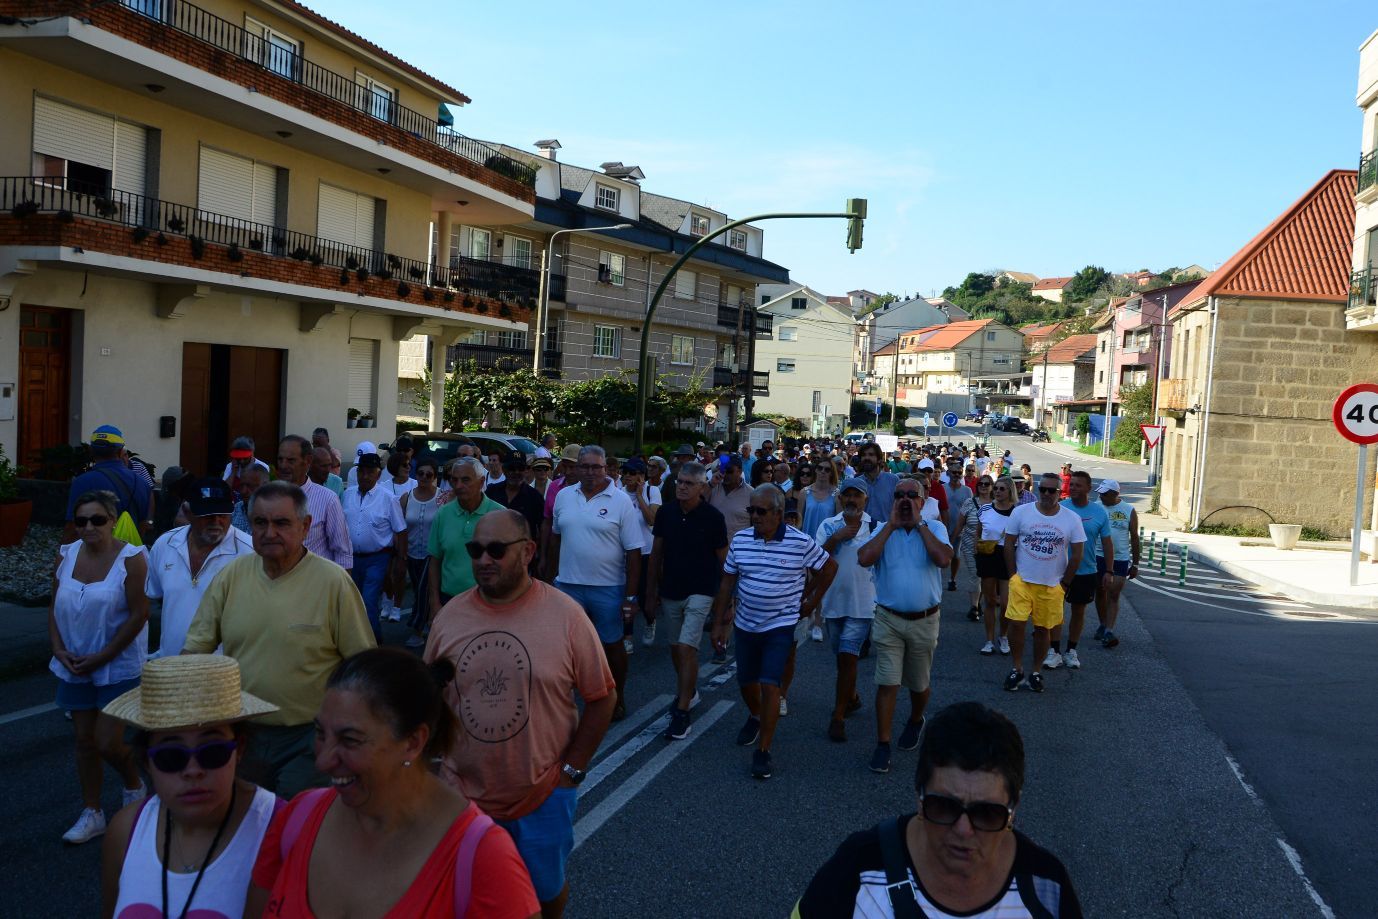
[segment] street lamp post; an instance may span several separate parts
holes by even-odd
[[[534,336],[533,372],[539,374],[543,368],[544,344],[548,310],[549,290],[549,278],[553,256],[553,245],[557,236],[569,233],[627,229],[633,227],[629,222],[615,225],[596,227],[583,227],[558,230],[551,234],[542,253],[536,321],[536,328]]]

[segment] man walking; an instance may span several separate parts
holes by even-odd
[[[562,916],[569,895],[564,866],[574,846],[573,828],[578,786],[609,724],[616,698],[615,686],[594,628],[577,602],[528,574],[536,547],[523,515],[500,507],[477,522],[467,546],[476,587],[457,596],[436,618],[423,657],[428,663],[443,658],[453,662],[457,674],[444,693],[461,726],[442,764],[441,775],[508,830],[527,867],[545,919]],[[576,695],[583,701],[582,715],[574,699]]]
[[[703,499],[705,472],[699,463],[687,463],[681,469],[676,484],[677,500],[661,505],[656,515],[647,582],[647,609],[651,616],[665,621],[676,678],[677,696],[666,735],[667,739],[682,739],[689,734],[691,708],[698,672],[698,651],[712,603],[719,590],[723,565],[726,559],[728,540],[724,517]]]
[[[181,509],[190,523],[164,533],[155,543],[150,553],[144,593],[151,599],[161,600],[161,635],[156,657],[172,656],[180,653],[188,630],[202,598],[217,574],[237,558],[254,554],[253,543],[249,536],[230,525],[234,499],[227,485],[218,478],[201,478],[192,483]]]
[[[868,495],[868,485],[863,478],[851,478],[842,482],[840,496],[843,512],[824,520],[817,530],[816,540],[837,564],[837,575],[822,600],[822,612],[837,662],[835,704],[827,734],[833,742],[846,742],[845,718],[862,706],[856,691],[857,666],[863,644],[870,638],[875,611],[875,587],[872,572],[858,563],[857,554],[859,547],[871,538],[878,525],[864,510]]]
[[[298,435],[288,435],[279,443],[277,459],[278,480],[286,481],[302,489],[307,498],[308,508],[312,521],[305,545],[307,549],[334,562],[347,570],[353,568],[353,547],[340,498],[328,488],[311,480],[310,475],[313,449],[305,438]]]
[[[396,583],[405,583],[407,550],[407,525],[398,500],[390,491],[376,487],[381,475],[382,461],[378,453],[365,453],[360,456],[357,465],[357,484],[348,488],[341,501],[353,551],[352,577],[363,598],[368,618],[378,644],[383,644],[380,615],[381,600],[385,582],[390,575]]]
[[[750,526],[750,517],[748,511],[752,490],[745,482],[744,467],[739,457],[731,456],[718,480],[712,487],[709,502],[724,518],[729,539]]]
[[[327,779],[315,770],[313,747],[314,725],[331,671],[346,657],[375,646],[362,599],[347,571],[304,549],[310,522],[305,496],[299,488],[284,482],[270,482],[256,491],[249,509],[255,553],[230,562],[210,583],[188,630],[182,653],[210,653],[220,646],[241,664],[242,689],[278,706],[278,710],[255,721],[239,771],[241,776],[286,798],[314,785],[327,785]]]
[[[869,489],[866,512],[879,523],[887,522],[892,511],[894,490],[899,481],[898,476],[884,469],[884,456],[881,447],[872,440],[861,445],[858,455],[859,470],[866,481]]]
[[[964,480],[962,474],[962,464],[960,458],[953,456],[949,460],[947,466],[946,494],[948,510],[945,521],[948,528],[949,544],[951,540],[951,534],[955,532],[963,505],[974,496],[973,491]],[[957,588],[956,579],[960,563],[960,556],[955,552],[950,568],[947,589],[954,592]]]
[[[1113,558],[1109,555],[1097,555],[1098,569],[1107,576],[1096,596],[1097,615],[1100,621],[1095,637],[1107,648],[1115,648],[1120,642],[1114,631],[1118,613],[1120,596],[1127,579],[1137,578],[1141,551],[1137,511],[1121,499],[1118,480],[1104,479],[1096,490],[1110,521],[1110,534],[1114,551]]]
[[[503,508],[484,493],[485,471],[476,457],[466,456],[455,460],[450,464],[447,474],[454,500],[442,505],[435,513],[428,542],[429,568],[428,586],[430,614],[433,622],[441,609],[452,598],[474,586],[473,569],[465,549],[480,518]]]
[[[897,746],[906,752],[917,747],[924,722],[924,713],[931,694],[930,673],[938,638],[944,574],[953,555],[943,521],[931,521],[921,515],[927,498],[921,481],[902,479],[893,494],[894,509],[889,519],[857,552],[857,563],[874,571],[876,591],[876,611],[871,640],[876,656],[875,680],[876,684],[877,747],[869,764],[872,771],[884,774],[890,770],[892,720],[901,683],[909,692],[911,711]]]
[[[1004,553],[1007,571],[1011,573],[1008,604],[1005,615],[1009,625],[1007,636],[1010,645],[1013,668],[1004,681],[1005,691],[1017,691],[1025,677],[1022,669],[1025,625],[1031,619],[1034,627],[1033,650],[1033,669],[1027,680],[1028,689],[1040,694],[1044,687],[1040,670],[1050,644],[1050,630],[1062,622],[1065,593],[1072,583],[1083,553],[1086,537],[1079,516],[1059,503],[1061,484],[1058,474],[1046,473],[1038,480],[1038,495],[1035,503],[1016,506],[1006,523]]]
[[[713,639],[716,647],[725,647],[730,625],[734,627],[738,682],[750,715],[737,737],[738,746],[756,746],[752,762],[752,776],[763,781],[773,774],[771,747],[779,716],[781,684],[794,641],[795,625],[803,618],[811,618],[836,575],[837,564],[812,538],[783,523],[784,494],[776,485],[764,484],[753,489],[749,512],[754,525],[732,537],[724,565],[724,575],[714,605]],[[735,613],[730,602],[735,595]]]
[[[515,510],[525,518],[533,533],[539,533],[544,517],[543,499],[536,489],[524,481],[526,464],[523,454],[514,450],[500,463],[505,479],[497,484],[489,484],[485,490],[486,496],[503,507]],[[539,557],[534,563],[539,564]]]
[[[642,538],[640,516],[625,492],[614,488],[606,472],[606,455],[603,448],[589,445],[580,449],[577,466],[579,486],[562,490],[556,499],[552,520],[550,568],[558,573],[554,585],[581,605],[595,626],[617,686],[617,700],[612,720],[625,718],[625,692],[627,677],[627,654],[623,642],[623,627],[635,613],[642,558]]]
[[[345,486],[342,479],[331,471],[334,462],[332,452],[326,447],[313,447],[311,453],[311,461],[308,471],[308,478],[313,483],[324,487],[331,491],[338,500],[343,494]]]
[[[1097,557],[1114,558],[1114,548],[1110,533],[1110,520],[1106,509],[1100,504],[1089,500],[1091,476],[1083,470],[1070,473],[1069,497],[1060,503],[1077,515],[1082,521],[1086,544],[1078,567],[1066,596],[1071,612],[1067,635],[1066,665],[1071,669],[1080,669],[1077,647],[1084,624],[1086,608],[1107,585],[1109,576],[1097,566]],[[1056,669],[1065,661],[1061,653],[1062,624],[1051,629],[1051,643],[1043,665],[1045,669]]]
[[[122,459],[126,445],[122,431],[111,425],[101,425],[91,434],[90,452],[93,463],[89,470],[75,477],[70,486],[66,511],[63,543],[70,543],[76,539],[76,531],[72,521],[76,499],[87,491],[111,491],[116,495],[118,512],[128,514],[141,533],[146,533],[152,524],[152,490],[146,481],[127,467]]]

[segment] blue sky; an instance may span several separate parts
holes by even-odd
[[[466,93],[475,101],[458,112],[457,130],[525,148],[541,137],[559,138],[564,161],[592,167],[610,159],[643,167],[647,189],[711,205],[736,217],[778,210],[838,210],[849,195],[870,198],[864,250],[849,256],[842,221],[775,221],[764,224],[766,257],[790,268],[794,278],[830,294],[856,288],[928,295],[978,269],[1011,268],[1046,276],[1072,273],[1090,262],[1118,271],[1222,262],[1332,167],[1354,168],[1360,151],[1361,112],[1355,107],[1359,45],[1378,25],[1378,7],[1370,2],[991,2],[790,2],[746,0],[606,6],[541,0],[453,4],[308,0],[314,7]]]

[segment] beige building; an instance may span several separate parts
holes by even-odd
[[[1357,185],[1350,296],[1346,313],[1347,327],[1357,331],[1378,332],[1378,30],[1366,40],[1360,51],[1360,67],[1357,103],[1363,114],[1360,164]]]
[[[1072,277],[1052,277],[1039,280],[1032,287],[1032,295],[1056,303],[1062,302],[1065,291],[1073,279]]]
[[[1353,511],[1356,447],[1335,432],[1330,414],[1335,397],[1350,384],[1371,379],[1378,364],[1378,336],[1346,329],[1345,305],[1349,289],[1357,175],[1354,170],[1333,170],[1171,310],[1173,375],[1161,383],[1159,406],[1166,419],[1161,506],[1165,514],[1186,525],[1300,523],[1341,536],[1349,534]]]
[[[908,331],[898,337],[898,404],[929,411],[934,415],[949,411],[964,413],[972,408],[971,393],[992,379],[1018,376],[1022,371],[1024,339],[1019,331],[991,319],[961,321]]]
[[[771,374],[769,395],[756,399],[757,412],[776,413],[803,420],[813,430],[830,432],[846,430],[852,397],[854,332],[855,322],[850,307],[831,304],[829,298],[801,285],[788,285],[772,299],[758,308],[772,317],[772,338],[758,341],[756,348],[756,367]]]
[[[475,329],[524,329],[535,294],[532,279],[482,259],[441,267],[428,259],[429,240],[461,219],[501,226],[529,221],[534,213],[535,169],[453,130],[454,111],[469,100],[458,91],[294,2],[116,2],[76,7],[71,3],[0,0],[0,13],[34,20],[0,25],[0,176],[0,239],[0,344],[0,380],[15,396],[0,413],[0,442],[37,470],[44,448],[81,441],[100,423],[122,427],[133,449],[162,468],[175,463],[198,472],[222,467],[231,438],[249,433],[269,458],[280,435],[325,426],[347,455],[361,438],[390,440],[397,407],[398,344],[420,331],[455,339]],[[377,430],[346,428],[350,408],[377,420]]]

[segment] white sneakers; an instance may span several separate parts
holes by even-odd
[[[1011,653],[1009,643],[1006,637],[1002,636],[999,640],[999,653],[1003,655],[1007,655]]]
[[[1066,652],[1065,659],[1066,666],[1070,669],[1080,669],[1079,655],[1075,649],[1070,649]]]
[[[788,708],[787,701],[783,696],[779,703],[779,715],[783,717],[788,715]]]
[[[1042,664],[1042,668],[1050,670],[1056,669],[1063,664],[1063,656],[1055,650],[1050,648]]]
[[[380,612],[380,620],[384,620],[396,622],[400,621],[404,611],[395,605],[391,598],[384,595],[381,603]]]
[[[95,809],[86,808],[68,831],[64,833],[62,838],[65,843],[73,845],[83,844],[106,833],[107,824],[102,811]]]
[[[136,789],[122,789],[122,806],[127,806],[142,800],[148,795],[148,789],[141,779],[140,786]]]
[[[991,655],[995,653],[995,647],[994,643],[987,640],[981,648],[979,653],[983,655]]]
[[[626,636],[623,640],[624,649],[626,654],[630,655],[634,653],[634,645],[632,639]]]
[[[644,626],[641,641],[642,645],[648,647],[653,646],[655,642],[657,631],[657,625],[655,620]]]
[[[822,628],[818,626],[812,626],[810,633],[811,640],[815,642],[822,642],[824,639],[824,634]]]

